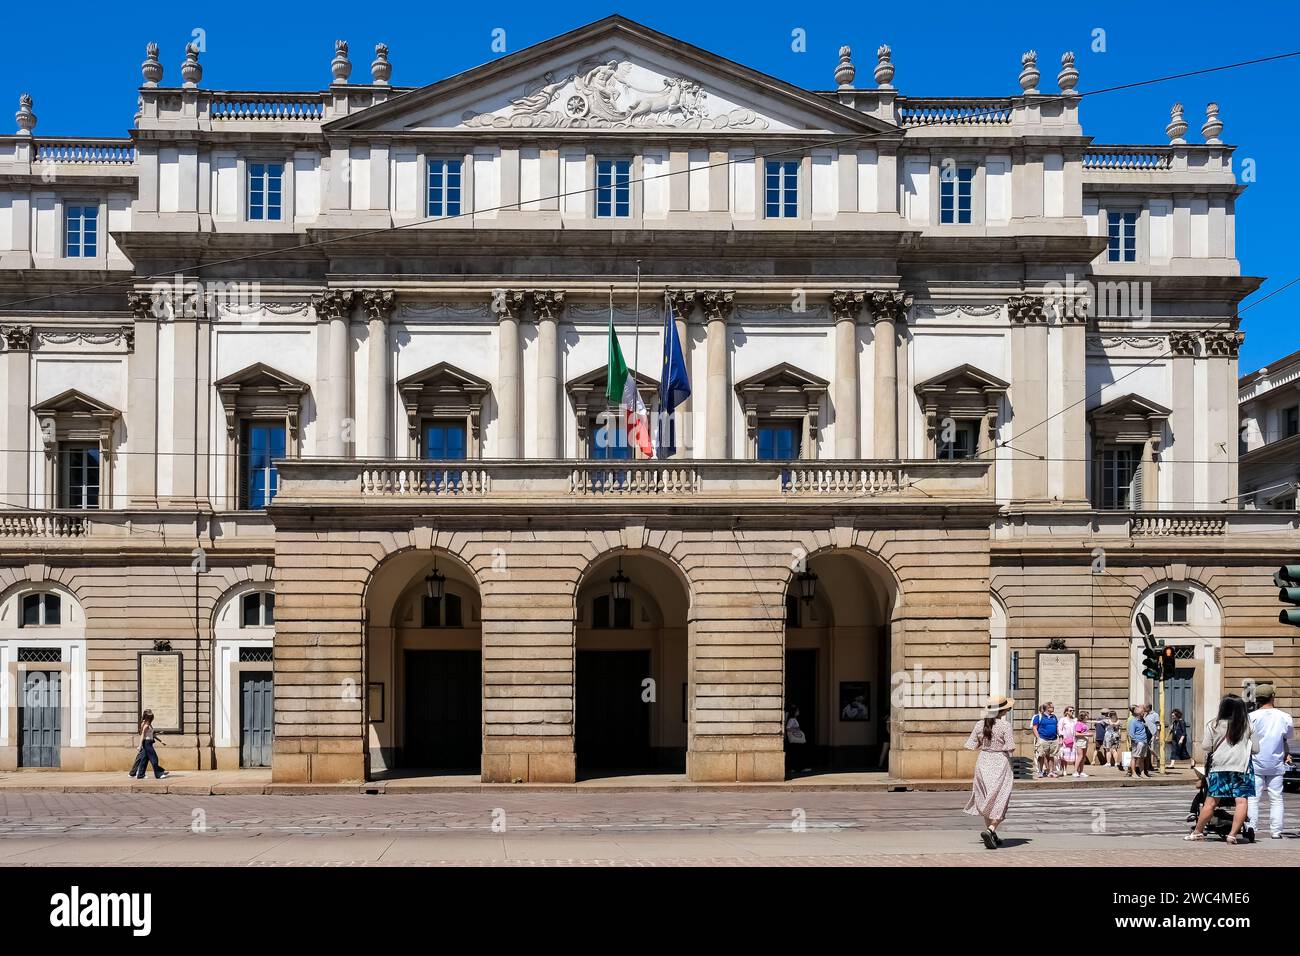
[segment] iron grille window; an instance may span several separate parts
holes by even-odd
[[[1176,660],[1191,660],[1195,658],[1195,647],[1190,645],[1184,645],[1180,646],[1174,646],[1174,656]]]
[[[62,649],[57,647],[19,647],[17,651],[17,661],[21,663],[62,663]]]
[[[239,648],[239,662],[244,663],[254,662],[260,663],[273,661],[273,648],[267,647],[246,647]]]

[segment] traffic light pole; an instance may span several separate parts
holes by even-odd
[[[1159,732],[1158,737],[1163,737],[1167,732],[1167,716],[1166,712],[1167,698],[1166,688],[1167,682],[1162,676],[1159,685],[1160,703]],[[1161,774],[1168,774],[1167,759],[1167,754],[1162,740],[1157,740],[1154,744],[1158,749],[1158,758],[1157,763]]]

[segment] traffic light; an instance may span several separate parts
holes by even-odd
[[[1154,638],[1147,636],[1143,639],[1145,644],[1143,655],[1143,676],[1152,680],[1160,680],[1162,673],[1161,648],[1157,644]]]
[[[1162,646],[1160,653],[1161,675],[1160,679],[1163,681],[1171,680],[1174,676],[1176,665],[1176,655],[1174,647],[1170,646]]]
[[[1282,623],[1300,627],[1300,565],[1289,565],[1281,567],[1274,577],[1274,583],[1279,589],[1279,600],[1285,603],[1298,606],[1280,611],[1278,620]]]

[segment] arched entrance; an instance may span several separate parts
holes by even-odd
[[[787,776],[810,771],[886,771],[890,736],[891,672],[890,625],[892,591],[855,551],[836,550],[809,557],[792,577],[786,596],[785,643],[785,708],[787,719],[795,706],[806,744],[787,744]]]
[[[382,776],[394,772],[442,774],[480,774],[482,756],[482,681],[481,599],[475,576],[468,566],[444,551],[408,551],[392,557],[378,570],[366,594],[368,618],[366,707],[368,723],[370,776]]]
[[[578,589],[575,613],[575,749],[578,776],[606,775],[627,772],[684,772],[688,735],[689,685],[688,614],[690,594],[677,572],[665,560],[648,552],[616,552],[593,564]]]

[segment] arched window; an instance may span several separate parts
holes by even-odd
[[[22,612],[18,627],[41,626],[59,626],[62,622],[61,597],[53,592],[39,592],[22,596]]]
[[[444,627],[449,628],[463,628],[462,600],[457,594],[446,593],[440,598],[426,596],[422,598],[421,626],[428,628]]]
[[[592,624],[593,628],[612,629],[632,629],[632,606],[631,597],[616,598],[608,594],[596,596],[593,600],[593,609]]]
[[[273,593],[256,591],[243,595],[241,602],[241,612],[240,627],[261,627],[274,625],[274,607],[275,597]]]
[[[1156,594],[1154,598],[1154,622],[1161,624],[1184,624],[1188,622],[1188,611],[1190,600],[1190,595],[1182,591],[1168,590]]]

